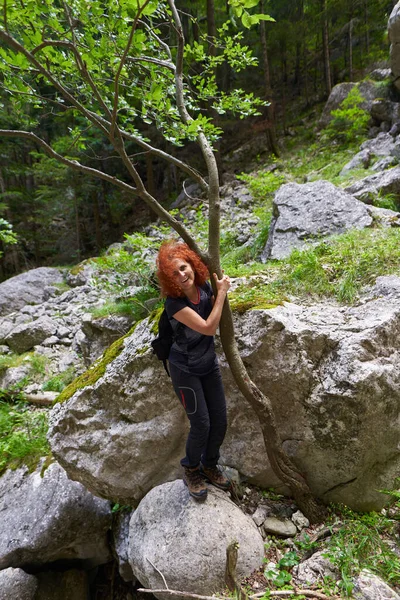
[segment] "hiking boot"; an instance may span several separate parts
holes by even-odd
[[[206,467],[201,464],[200,470],[201,474],[212,484],[220,489],[227,490],[231,488],[231,484],[230,480],[226,477],[218,466],[210,467]]]
[[[184,467],[184,471],[183,480],[187,487],[190,495],[197,500],[205,500],[208,492],[207,487],[198,467],[192,468]]]

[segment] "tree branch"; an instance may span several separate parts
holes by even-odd
[[[168,153],[152,146],[140,138],[122,129],[120,129],[121,136],[125,139],[134,142],[153,155],[157,156],[176,166],[187,174],[198,183],[203,191],[208,192],[208,184],[202,177],[200,173],[187,164]],[[98,115],[96,115],[99,119],[106,127],[110,127],[110,122]]]
[[[169,61],[165,61],[158,59],[146,56],[141,56],[143,57],[128,57],[127,61],[132,62],[147,62],[155,64],[169,69],[175,73],[175,65]]]
[[[103,99],[102,95],[100,93],[97,86],[94,82],[79,51],[76,43],[76,39],[74,31],[74,25],[70,13],[68,5],[63,1],[64,9],[70,27],[72,38],[73,38],[72,47],[78,69],[81,74],[83,78],[87,80],[97,99],[100,105],[111,120],[111,112]]]
[[[296,588],[292,590],[268,590],[270,597],[289,597],[295,595],[303,595],[312,598],[316,598],[319,600],[334,600],[338,596],[326,596],[325,594],[312,590]],[[188,598],[196,600],[216,600],[216,596],[205,596],[189,592],[184,592],[175,590],[138,588],[137,592],[148,593],[156,595],[161,594],[165,594],[169,596],[175,596],[183,598]],[[249,596],[250,600],[254,600],[264,596],[266,592],[264,591],[257,594]],[[232,600],[230,597],[222,596],[218,596],[218,600]]]
[[[128,184],[117,178],[107,174],[102,171],[83,165],[77,161],[68,159],[54,151],[50,145],[33,133],[19,130],[0,130],[0,137],[18,137],[28,139],[36,143],[43,148],[48,155],[69,167],[93,177],[102,179],[118,187],[131,194],[138,196],[163,220],[189,245],[195,250],[204,261],[207,261],[207,256],[194,240],[183,224],[174,217],[159,204],[156,199],[151,196],[144,187],[144,185],[126,153],[124,148],[114,147],[119,153],[130,174],[138,185],[136,188]]]
[[[110,135],[113,139],[116,125],[118,107],[119,97],[119,79],[128,54],[132,44],[134,34],[136,30],[137,26],[141,13],[150,1],[151,0],[146,0],[144,4],[140,7],[132,25],[129,37],[122,57],[121,58],[115,77],[114,84],[114,96],[113,109],[111,118],[111,122]],[[139,2],[138,5],[139,8]]]
[[[27,50],[13,37],[5,31],[0,29],[0,39],[7,45],[16,51],[24,55],[28,60],[62,95],[65,98],[93,123],[100,128],[107,137],[109,133],[104,127],[101,121],[92,111],[88,111],[52,74],[40,63],[32,53]]]

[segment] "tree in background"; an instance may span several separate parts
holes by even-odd
[[[37,121],[27,130],[0,130],[0,137],[25,139],[55,160],[86,176],[98,178],[116,186],[132,198],[138,197],[145,203],[197,252],[212,272],[220,273],[220,217],[219,174],[213,147],[221,132],[203,108],[203,102],[219,114],[232,110],[243,116],[256,114],[261,103],[254,95],[236,88],[228,92],[219,90],[215,74],[216,67],[226,61],[234,72],[257,63],[249,48],[241,43],[243,36],[240,31],[232,34],[229,23],[223,24],[217,31],[218,53],[208,53],[206,42],[185,43],[180,13],[174,1],[139,0],[101,1],[74,0],[59,2],[55,0],[16,0],[3,3],[1,35],[0,66],[4,83],[17,110],[28,110],[33,104],[37,112]],[[232,314],[226,301],[220,325],[222,345],[237,385],[258,416],[271,466],[278,477],[289,486],[300,508],[313,521],[320,519],[321,511],[303,477],[283,450],[270,402],[250,379],[241,359],[235,339]],[[145,153],[174,166],[200,185],[207,198],[209,214],[207,250],[200,246],[188,228],[164,208],[150,192],[137,167],[138,153]],[[116,177],[76,159],[66,147],[54,148],[35,132],[35,127],[50,109],[79,117],[80,126],[71,132],[71,147],[84,144],[87,155],[91,153],[93,140],[103,139],[109,144],[112,154],[118,156],[126,171],[126,179]],[[167,142],[178,146],[195,141],[203,156],[205,177],[189,163],[150,143],[143,133],[143,123],[152,123]],[[235,16],[246,28],[270,18],[265,14],[251,14],[259,0],[229,0]],[[190,65],[197,63],[196,73],[191,74]]]

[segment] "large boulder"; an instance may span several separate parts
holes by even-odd
[[[210,489],[207,501],[203,503],[196,502],[190,497],[186,487],[180,479],[154,488],[141,502],[130,520],[129,553],[131,566],[134,573],[143,586],[155,589],[164,588],[164,582],[160,575],[162,573],[170,589],[209,595],[223,590],[226,585],[224,579],[226,560],[226,548],[234,540],[239,542],[237,572],[239,579],[250,575],[252,571],[261,567],[264,551],[263,540],[251,518],[243,513],[223,492],[214,488]]]
[[[353,195],[357,199],[363,202],[372,204],[379,196],[390,194],[398,195],[400,192],[400,166],[397,166],[386,171],[377,173],[358,181],[345,189],[348,193]]]
[[[94,383],[77,391],[69,401],[56,404],[51,414],[49,437],[53,451],[72,479],[80,481],[95,494],[116,500],[123,504],[136,505],[151,488],[169,479],[175,479],[180,471],[179,459],[183,456],[187,423],[187,418],[173,391],[171,384],[160,362],[151,354],[150,343],[154,336],[150,331],[147,318],[137,326],[133,335],[125,340],[122,352],[107,365],[104,375],[96,379],[96,365],[91,370]]]
[[[306,476],[314,493],[325,501],[342,502],[358,510],[380,509],[387,499],[379,490],[390,488],[399,472],[400,340],[400,279],[394,277],[380,278],[379,283],[359,305],[347,308],[327,302],[302,307],[290,303],[268,310],[252,310],[237,318],[237,338],[242,356],[251,376],[271,400],[283,446]],[[126,341],[118,357],[111,361],[96,381],[53,409],[49,437],[53,452],[71,476],[99,495],[119,499],[122,503],[134,505],[155,485],[174,477],[183,454],[187,429],[186,416],[159,361],[153,356],[149,344],[152,336],[146,319]],[[266,487],[280,485],[268,461],[258,420],[239,392],[225,363],[221,360],[228,405],[228,432],[222,448],[222,462],[236,468],[253,483]]]
[[[389,92],[382,88],[382,86],[376,85],[375,82],[367,80],[359,83],[348,82],[340,83],[333,87],[325,106],[319,122],[319,127],[324,128],[328,125],[332,118],[332,111],[337,110],[353,88],[357,86],[363,99],[360,107],[370,113],[374,102],[378,98],[382,98],[382,96],[388,95]]]
[[[275,196],[273,204],[273,218],[267,243],[261,257],[265,262],[268,258],[277,259],[288,257],[294,248],[303,249],[307,244],[319,242],[322,237],[340,233],[352,228],[360,229],[370,226],[373,220],[367,208],[363,203],[356,200],[348,193],[323,180],[305,184],[289,183],[280,187]]]
[[[63,276],[57,268],[41,267],[21,274],[11,278],[0,284],[0,315],[6,315],[20,309],[27,304],[38,304],[47,299],[47,293],[46,288],[63,282]]]
[[[400,79],[399,81],[400,73],[400,1],[394,7],[390,15],[388,22],[388,29],[389,39],[391,44],[390,49],[390,64],[393,76],[394,76],[394,84],[399,91],[400,89]]]
[[[0,569],[11,567],[31,566],[35,567],[61,560],[70,560],[81,561],[83,566],[90,567],[108,562],[111,557],[107,539],[108,532],[111,527],[111,510],[108,502],[92,496],[80,483],[69,480],[65,472],[57,463],[53,463],[41,474],[40,467],[30,475],[26,468],[21,468],[14,471],[8,470],[0,479],[0,511],[1,515],[0,558]]]

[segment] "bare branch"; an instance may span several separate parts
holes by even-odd
[[[175,73],[175,65],[169,61],[165,61],[158,59],[146,56],[143,56],[139,57],[128,57],[127,61],[132,62],[147,62],[151,63],[170,69],[171,71]]]
[[[145,22],[140,20],[139,22],[144,26],[152,37],[159,43],[161,47],[163,47],[169,58],[171,62],[172,60],[172,56],[170,48],[160,37],[155,34],[154,30]]]
[[[115,76],[114,85],[114,99],[112,115],[111,120],[111,125],[110,134],[113,138],[116,125],[118,107],[119,95],[119,79],[128,54],[132,44],[133,38],[141,13],[150,1],[151,0],[146,0],[142,7],[138,11],[131,28],[130,35],[123,54],[121,58],[117,72]]]
[[[163,574],[152,562],[148,557],[147,559],[148,561],[155,570],[159,573],[163,580],[165,586],[168,591],[169,588],[167,584],[166,580]]]
[[[295,595],[303,595],[312,598],[316,598],[319,600],[334,600],[338,596],[327,596],[324,594],[317,591],[305,589],[296,589],[292,590],[268,590],[270,597],[289,597]],[[165,594],[169,596],[175,596],[197,600],[216,600],[216,596],[205,596],[193,593],[174,590],[158,589],[152,589],[140,588],[136,591],[144,593],[150,593],[156,595],[161,594]],[[265,591],[256,594],[249,597],[251,600],[260,598],[265,595]],[[219,596],[217,600],[231,600],[231,597]]]

